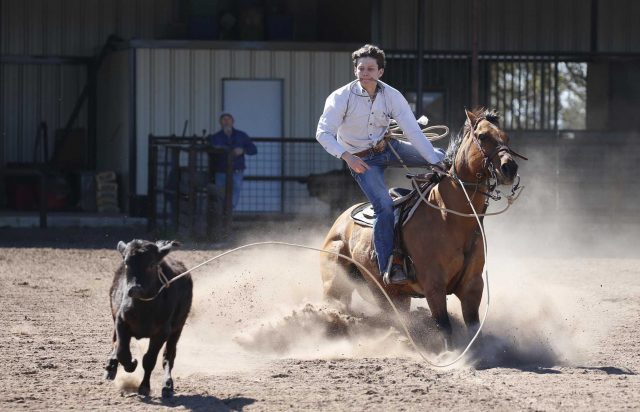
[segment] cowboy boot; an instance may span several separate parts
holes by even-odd
[[[383,276],[383,282],[388,285],[401,285],[405,284],[409,282],[409,278],[403,269],[402,265],[393,263],[389,269]]]

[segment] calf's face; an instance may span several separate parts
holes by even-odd
[[[135,239],[128,243],[119,242],[116,249],[121,253],[123,260],[125,272],[128,296],[132,298],[150,297],[156,294],[157,290],[159,264],[170,251],[172,247],[179,244],[174,241],[158,241],[154,243],[144,240]]]

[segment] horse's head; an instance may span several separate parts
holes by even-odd
[[[495,178],[499,184],[512,184],[517,175],[518,166],[513,157],[527,158],[512,150],[509,146],[509,137],[499,126],[499,115],[494,111],[481,110],[466,111],[467,119],[465,123],[462,141],[454,159],[454,163],[456,170],[462,177],[470,180],[483,181],[490,178]],[[469,175],[463,177],[463,173]]]

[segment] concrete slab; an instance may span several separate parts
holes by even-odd
[[[147,219],[139,217],[132,217],[122,214],[73,213],[63,212],[49,212],[47,215],[47,227],[123,227],[135,225],[139,226],[143,226],[147,224]],[[0,215],[0,227],[11,227],[20,228],[39,227],[39,215],[32,213],[8,212],[2,212]]]

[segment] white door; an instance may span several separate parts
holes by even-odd
[[[281,138],[283,134],[283,83],[280,79],[250,80],[223,79],[223,111],[231,113],[235,120],[235,127],[245,132],[251,137],[268,137]],[[281,199],[282,189],[280,181],[271,181],[249,180],[245,179],[238,206],[236,210],[241,212],[270,211],[276,212],[280,211],[282,206]],[[282,175],[281,143],[272,142],[255,142],[258,150],[257,156],[245,156],[246,163],[245,178],[248,176],[261,177]]]

